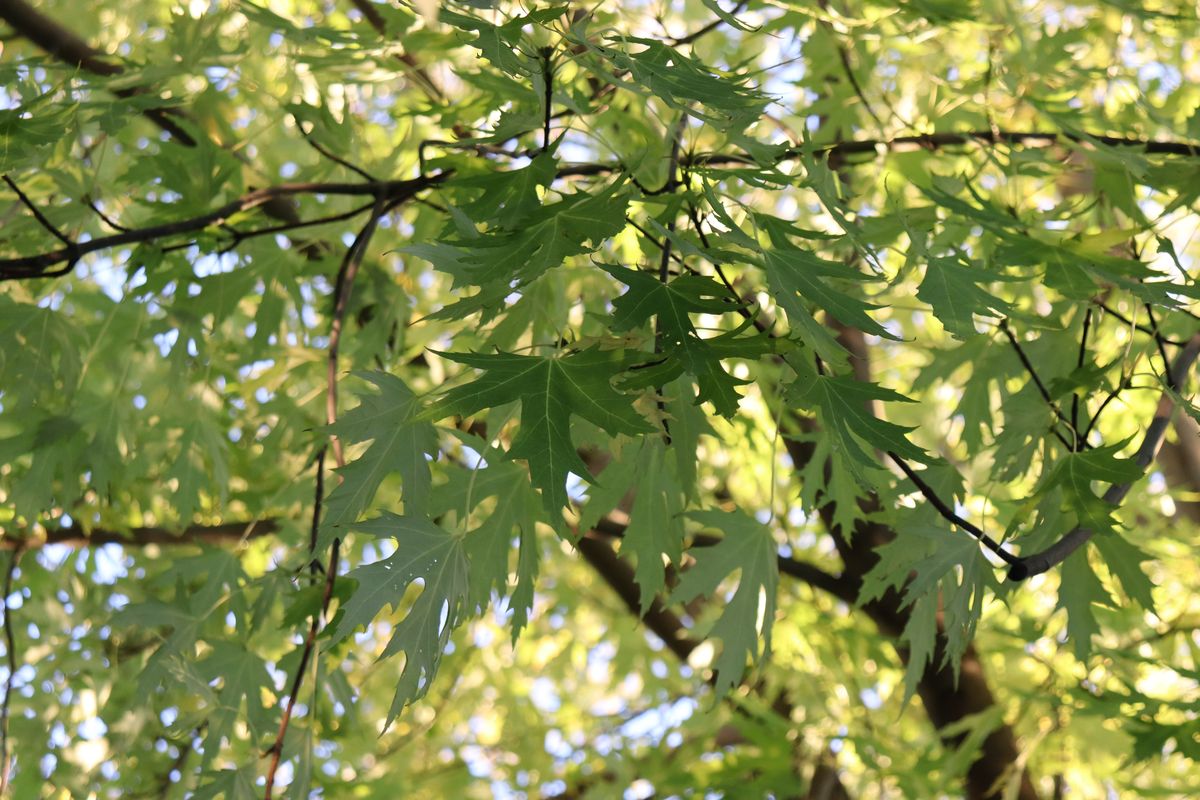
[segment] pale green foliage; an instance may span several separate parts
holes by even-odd
[[[12,575],[0,659],[13,797],[263,797],[273,763],[275,797],[786,796],[835,773],[850,797],[1019,796],[1064,785],[1074,797],[1200,795],[1195,691],[1200,593],[1196,377],[1163,378],[1197,330],[1200,174],[1196,9],[1186,2],[926,1],[883,4],[710,0],[555,5],[505,2],[14,0],[0,9],[0,243],[0,581]],[[982,528],[1010,554],[1035,554],[1082,525],[1092,538],[1060,564],[1021,584],[969,531]],[[1158,461],[1143,471],[1134,457],[1163,397],[1181,406]],[[1110,484],[1130,489],[1120,505],[1103,500]]]

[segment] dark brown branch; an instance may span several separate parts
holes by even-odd
[[[68,246],[73,245],[72,241],[55,226],[32,202],[12,179],[9,175],[5,174],[0,177],[18,197],[22,204],[28,208],[38,222],[56,238]]]
[[[1000,544],[984,531],[955,512],[937,494],[903,459],[894,452],[888,451],[888,455],[914,484],[925,498],[943,518],[966,531],[978,540],[996,555],[1010,565],[1018,563],[1019,559],[1010,553]]]
[[[64,247],[34,255],[0,260],[0,279],[45,277],[49,268],[64,262],[69,264],[88,254],[128,244],[148,242],[171,236],[200,230],[223,222],[234,215],[261,207],[277,199],[306,194],[320,194],[382,197],[387,202],[407,200],[420,191],[443,182],[451,173],[444,172],[415,179],[357,183],[335,182],[310,182],[283,184],[256,190],[207,213],[177,221],[127,231],[82,242],[75,242]]]
[[[31,7],[23,0],[4,0],[0,5],[0,18],[12,25],[17,34],[26,38],[42,50],[69,65],[102,77],[110,77],[122,74],[126,70],[109,56],[92,47],[73,33]],[[183,117],[179,110],[162,107],[146,109],[141,113],[185,146],[195,146],[196,141],[173,117]],[[113,90],[118,97],[127,98],[147,93],[143,87]]]
[[[1191,338],[1172,364],[1164,380],[1166,387],[1161,396],[1155,416],[1147,427],[1142,443],[1134,457],[1135,463],[1144,471],[1154,459],[1161,446],[1175,408],[1175,387],[1182,386],[1187,375],[1200,355],[1200,332]],[[1093,530],[1082,526],[1077,526],[1043,551],[1023,558],[1009,570],[1008,580],[1019,581],[1044,572],[1060,563],[1091,538]],[[1103,496],[1104,502],[1113,505],[1119,504],[1131,488],[1132,483],[1111,484]]]
[[[209,525],[190,526],[179,531],[158,527],[142,527],[124,531],[105,529],[85,530],[77,526],[63,527],[24,537],[7,534],[0,540],[0,550],[25,550],[54,545],[76,548],[116,544],[128,547],[165,546],[199,544],[219,545],[257,538],[275,533],[280,529],[276,520],[267,519]]]
[[[331,426],[337,422],[338,358],[341,337],[352,288],[367,247],[376,229],[380,218],[397,199],[377,193],[370,217],[348,249],[337,274],[334,288],[327,364],[326,423]],[[265,753],[271,757],[265,785],[264,800],[271,800],[286,735],[308,663],[313,656],[317,635],[332,600],[340,554],[340,538],[335,537],[330,546],[328,563],[325,569],[325,587],[320,608],[313,612],[301,656],[274,744]],[[325,451],[323,447],[317,459],[317,474],[310,543],[308,554],[311,567],[317,545],[324,485],[323,476]],[[337,468],[344,468],[346,463],[340,439],[332,434],[330,440]]]

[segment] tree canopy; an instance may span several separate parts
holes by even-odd
[[[0,714],[0,794],[17,798],[888,797],[1038,798],[1200,795],[1200,432],[1193,366],[1200,354],[1200,20],[1189,2],[675,0],[580,4],[350,0],[4,0],[0,8],[0,574],[4,587]]]

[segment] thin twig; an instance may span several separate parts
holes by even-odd
[[[1082,369],[1086,358],[1088,336],[1091,320],[1092,306],[1088,306],[1085,313],[1077,361],[1077,369]],[[1071,428],[1075,435],[1075,451],[1081,450],[1084,440],[1079,433],[1078,420],[1078,415],[1080,399],[1079,393],[1072,391]]]
[[[0,708],[0,798],[7,797],[12,761],[12,755],[9,739],[9,718],[10,704],[16,670],[16,648],[11,617],[12,610],[7,601],[13,590],[14,574],[22,551],[18,548],[12,550],[7,566],[3,588],[4,594],[2,601],[3,613],[3,626],[6,644],[7,673],[4,683],[4,696]]]
[[[264,793],[264,800],[271,800],[277,772],[281,759],[284,742],[294,708],[309,662],[315,649],[315,643],[321,620],[330,603],[332,597],[338,563],[340,541],[335,539],[330,550],[330,558],[325,580],[321,611],[313,613],[301,655],[301,659],[291,685],[288,701],[285,707],[275,741],[264,755],[271,755],[271,761],[268,768]]]
[[[1121,392],[1130,387],[1132,380],[1132,375],[1123,375],[1121,379],[1114,388],[1105,398],[1097,409],[1092,415],[1087,425],[1081,434],[1081,438],[1086,441],[1092,430],[1103,412],[1110,403],[1119,396]]]
[[[354,283],[366,249],[381,217],[394,200],[381,194],[376,196],[371,216],[346,252],[335,281],[327,363],[326,421],[331,427],[337,420],[338,353],[346,312]],[[271,800],[273,789],[287,731],[308,664],[314,654],[317,635],[332,600],[340,553],[341,538],[335,537],[330,546],[329,559],[325,571],[325,586],[320,609],[313,613],[299,663],[274,743],[266,752],[271,757],[263,800]],[[318,538],[323,489],[324,447],[317,458],[317,477],[309,555],[311,566]],[[331,433],[330,438],[336,464],[339,469],[345,466],[344,452],[339,438]]]
[[[1149,327],[1138,324],[1132,319],[1118,312],[1102,301],[1094,300],[1093,303],[1101,308],[1107,313],[1126,325],[1138,331],[1149,335],[1153,335],[1154,331]],[[1161,336],[1163,343],[1179,347],[1184,346],[1185,342],[1167,337]]]
[[[1169,387],[1182,386],[1184,379],[1200,355],[1200,332],[1191,338],[1170,367],[1165,381],[1167,385],[1161,395],[1155,416],[1147,427],[1143,440],[1133,459],[1143,472],[1154,459],[1160,449],[1176,405],[1176,391]],[[1034,575],[1040,574],[1060,563],[1091,538],[1093,531],[1085,526],[1077,526],[1041,552],[1022,558],[1009,570],[1008,579],[1012,581],[1020,581]],[[1102,498],[1105,503],[1111,505],[1119,504],[1130,490],[1133,482],[1110,485]]]
[[[682,37],[672,39],[669,43],[672,47],[677,47],[693,43],[704,36],[714,31],[726,23],[723,18],[718,18],[694,31]],[[731,16],[741,12],[748,3],[748,0],[741,0],[729,13]]]
[[[841,65],[853,91],[860,101],[868,114],[876,123],[882,133],[885,129],[885,125],[883,120],[874,110],[866,96],[853,70],[847,49],[834,32],[831,25],[825,23],[839,55]]]
[[[902,458],[892,451],[888,451],[888,455],[914,484],[930,504],[943,518],[966,531],[978,540],[986,547],[1008,564],[1013,565],[1019,563],[1019,558],[1009,552],[999,543],[979,527],[955,513],[919,475]]]
[[[1176,391],[1178,387],[1172,384],[1172,378],[1170,368],[1170,361],[1166,353],[1163,338],[1159,330],[1158,324],[1151,305],[1148,301],[1144,306],[1147,313],[1153,337],[1159,354],[1162,360],[1164,372],[1168,385],[1172,389]]]
[[[101,209],[96,201],[90,198],[85,198],[88,205],[97,216],[111,228],[119,232],[128,232],[130,229],[118,223],[108,215]]]
[[[352,171],[370,181],[375,183],[379,182],[377,178],[365,170],[332,152],[316,141],[311,132],[305,131],[301,121],[296,119],[297,128],[307,143],[322,156]]]
[[[321,570],[322,566],[315,556],[319,540],[320,521],[324,492],[324,481],[325,461],[327,450],[327,446],[322,446],[319,450],[315,460],[316,466],[316,472],[314,496],[314,507],[310,529],[309,552],[311,558],[310,563],[310,570],[314,575]]]
[[[550,146],[552,115],[553,83],[555,67],[553,60],[553,49],[547,48],[540,53],[542,58],[544,91],[543,99],[544,111],[542,152],[547,152]]]
[[[49,267],[65,262],[71,264],[87,254],[128,244],[147,242],[175,235],[201,230],[224,222],[231,217],[263,206],[274,199],[309,194],[382,197],[387,201],[406,200],[422,190],[444,182],[452,173],[443,172],[414,179],[363,183],[333,182],[309,182],[281,184],[252,191],[218,208],[196,216],[92,239],[88,241],[71,243],[67,246],[38,254],[0,260],[0,279],[46,277],[56,273],[47,272]]]
[[[1005,335],[1014,349],[1021,363],[1035,384],[1039,392],[1058,420],[1071,427],[1071,423],[1054,401],[1020,343],[1009,327],[1007,319],[1002,319],[999,324],[999,328]],[[1075,449],[1073,444],[1054,426],[1051,431],[1070,451]],[[1074,427],[1070,428],[1074,435]]]
[[[335,283],[333,297],[333,308],[327,362],[326,423],[333,426],[337,418],[338,359],[345,315],[354,282],[368,242],[373,235],[380,217],[383,213],[385,200],[379,195],[369,219],[348,250],[339,270]],[[340,438],[332,434],[330,438],[336,464],[340,468],[346,465]]]
[[[22,204],[26,206],[41,225],[54,236],[69,247],[74,246],[74,242],[55,226],[38,208],[8,175],[4,174],[0,178],[16,193]]]
[[[684,111],[677,122],[672,135],[671,147],[668,160],[668,171],[665,187],[667,192],[674,192],[679,185],[677,175],[683,136],[686,129],[688,114]],[[665,227],[666,233],[662,247],[658,275],[660,282],[667,283],[669,279],[669,265],[672,253],[673,242],[671,237],[676,227],[676,216],[672,212]],[[662,386],[657,389],[659,395],[658,406],[662,421],[665,441],[669,445],[671,441],[670,426],[665,413],[665,405],[662,399]],[[661,353],[663,349],[663,336],[659,318],[655,319],[655,353]]]

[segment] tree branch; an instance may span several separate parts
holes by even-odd
[[[4,0],[0,5],[0,18],[11,24],[16,32],[50,55],[69,65],[102,77],[110,77],[122,74],[125,70],[122,65],[113,61],[110,56],[92,47],[73,33],[34,9],[24,0]],[[160,107],[146,109],[141,113],[185,146],[196,146],[196,140],[171,117],[183,117],[181,110]],[[127,98],[148,93],[143,87],[112,90],[118,97]]]
[[[392,204],[409,199],[419,192],[445,181],[451,173],[442,172],[413,179],[357,183],[335,182],[310,182],[282,184],[252,191],[218,208],[200,215],[167,223],[129,230],[108,236],[97,237],[84,242],[73,242],[66,246],[35,255],[4,259],[0,259],[0,280],[46,277],[49,268],[61,263],[72,264],[87,254],[128,244],[148,242],[171,236],[200,230],[222,223],[232,216],[258,208],[280,198],[306,194],[321,194],[382,197],[384,201]]]
[[[0,177],[18,197],[22,204],[26,206],[40,224],[56,238],[68,246],[72,245],[72,241],[51,222],[8,175],[4,174]]]
[[[77,526],[56,528],[37,535],[17,536],[6,534],[0,539],[0,551],[27,550],[53,545],[75,548],[116,544],[128,547],[165,546],[199,544],[217,545],[254,539],[275,533],[280,529],[278,523],[271,519],[208,525],[193,525],[178,531],[160,527],[140,527],[125,531],[106,529],[85,530]]]
[[[954,512],[918,474],[912,469],[910,465],[894,452],[888,451],[887,455],[895,462],[926,499],[943,518],[966,531],[977,539],[996,555],[1010,565],[1018,562],[1019,558],[1010,553],[983,530]]]
[[[1055,436],[1072,452],[1076,449],[1075,444],[1080,443],[1078,432],[1073,429],[1069,420],[1054,401],[1019,341],[1009,326],[1007,319],[1002,319],[999,324],[999,328],[1006,336],[1027,373],[1033,381],[1044,400],[1053,412],[1058,421],[1065,423],[1072,431],[1075,442],[1068,441],[1056,426],[1051,429]]]
[[[1196,333],[1189,341],[1173,362],[1165,378],[1166,387],[1163,392],[1154,417],[1148,426],[1143,441],[1134,457],[1135,463],[1144,471],[1155,458],[1161,446],[1176,405],[1174,388],[1182,385],[1188,373],[1200,355],[1200,333]],[[1091,538],[1093,530],[1082,526],[1077,526],[1043,551],[1022,558],[1009,570],[1008,580],[1019,581],[1044,572],[1060,563]],[[1113,505],[1119,504],[1133,486],[1132,482],[1111,485],[1103,496],[1104,502]]]
[[[337,420],[338,355],[345,317],[354,282],[366,250],[381,217],[387,211],[387,201],[397,202],[381,193],[376,195],[371,215],[347,251],[335,279],[327,361],[326,424],[332,427]],[[265,754],[271,757],[265,784],[264,800],[271,800],[286,735],[308,663],[314,656],[317,636],[332,600],[336,580],[341,540],[335,536],[330,546],[321,607],[312,613],[299,664],[292,683],[275,741]],[[324,448],[316,460],[317,474],[310,541],[308,553],[310,566],[313,561],[318,540],[323,490]],[[346,463],[341,442],[337,435],[329,434],[337,468],[344,468]]]
[[[444,92],[432,79],[426,70],[411,54],[402,51],[396,54],[396,58],[405,65],[412,74],[417,78],[416,82],[431,100],[438,102],[444,102],[446,98]],[[376,31],[385,41],[387,36],[386,22],[371,0],[351,0],[352,5],[359,10],[367,21]]]

